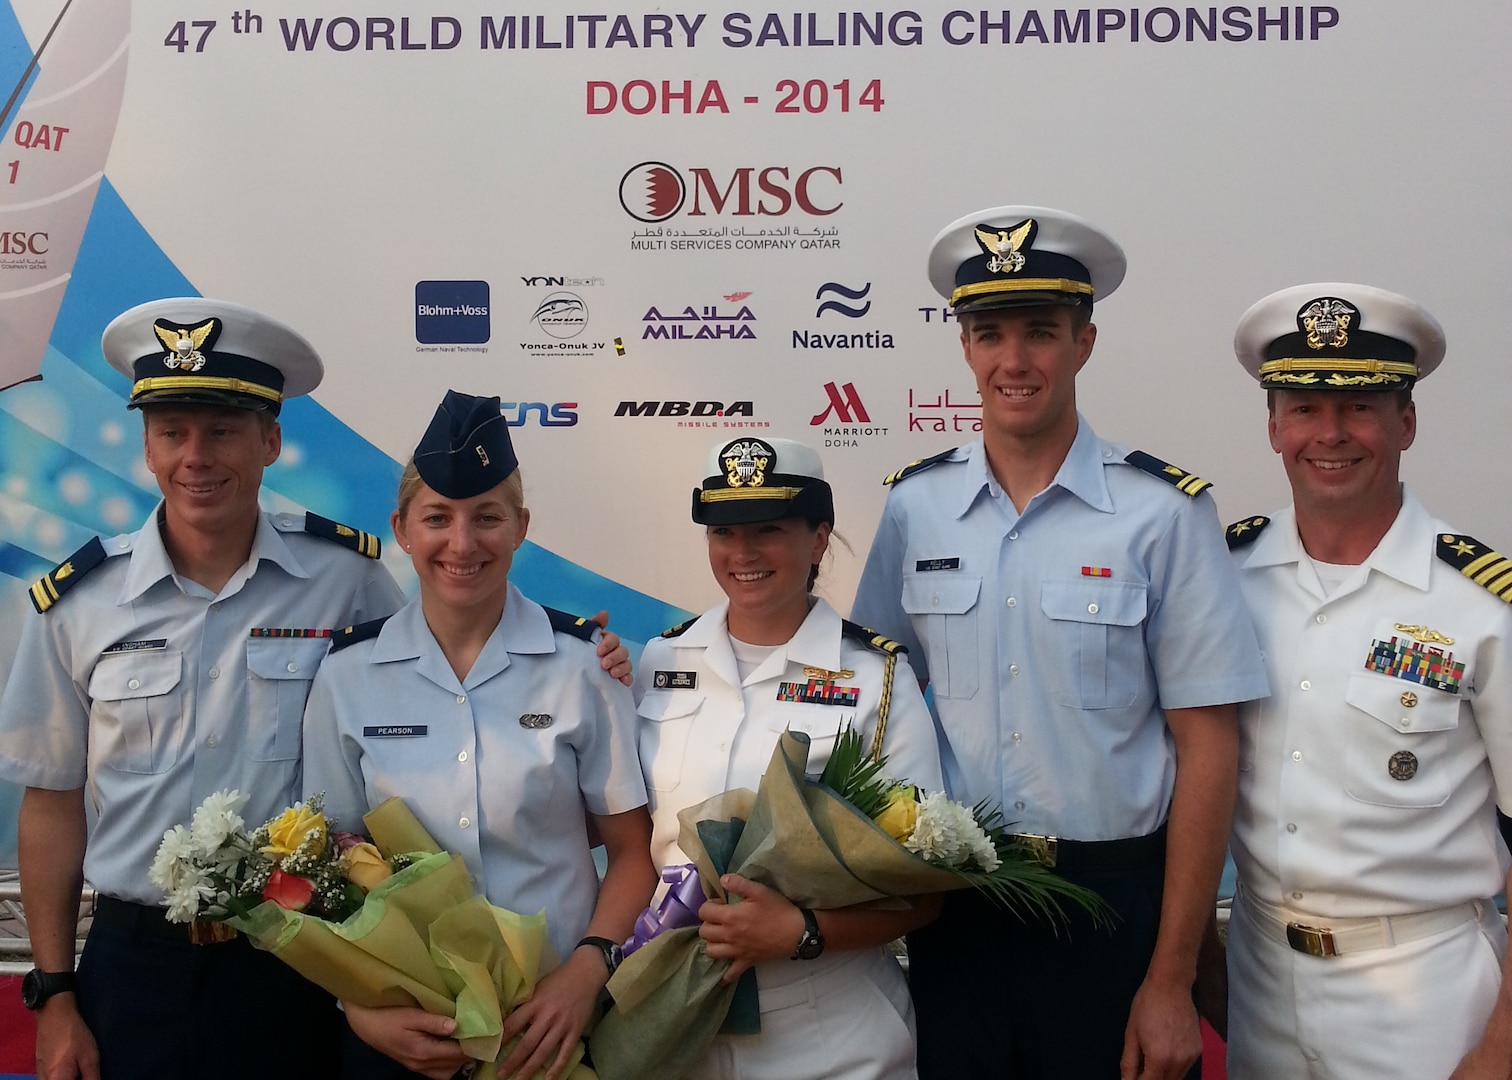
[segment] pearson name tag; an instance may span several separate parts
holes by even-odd
[[[364,726],[362,735],[366,738],[398,738],[423,737],[428,734],[428,725],[378,725]]]

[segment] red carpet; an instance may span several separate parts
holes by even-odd
[[[31,1077],[34,1073],[34,1047],[35,1025],[33,1016],[20,1005],[20,977],[0,977],[0,1077],[17,1075]]]

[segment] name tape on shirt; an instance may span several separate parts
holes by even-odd
[[[916,561],[915,568],[916,572],[924,572],[946,570],[959,570],[961,561],[959,557],[949,557]]]
[[[697,689],[697,671],[682,671],[656,670],[653,677],[653,684],[655,689]]]
[[[123,641],[115,643],[103,651],[102,655],[140,651],[166,649],[167,639],[159,638],[157,639],[147,639]]]
[[[428,735],[428,725],[419,724],[417,725],[380,725],[364,726],[362,735],[366,738],[398,738],[423,737]]]

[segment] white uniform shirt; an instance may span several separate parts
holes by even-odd
[[[549,936],[561,959],[566,957],[591,920],[599,879],[588,847],[585,814],[613,815],[644,805],[647,799],[636,753],[633,703],[629,689],[602,671],[594,643],[552,631],[546,612],[510,583],[503,616],[464,681],[459,682],[426,623],[418,598],[386,622],[377,637],[335,652],[311,691],[305,731],[305,792],[325,791],[327,812],[338,819],[340,828],[362,832],[361,815],[391,796],[401,797],[442,847],[461,855],[490,902],[525,915],[545,910]]]
[[[1438,535],[1458,535],[1404,492],[1404,504],[1393,525],[1357,573],[1327,600],[1298,537],[1292,508],[1279,512],[1254,542],[1233,552],[1272,680],[1273,697],[1242,706],[1239,802],[1235,818],[1233,852],[1241,883],[1265,901],[1321,917],[1371,917],[1434,909],[1496,895],[1506,882],[1493,804],[1512,812],[1512,607],[1435,556]],[[1387,657],[1412,649],[1443,653],[1444,687],[1385,673]],[[1411,628],[1434,632],[1450,642],[1415,640]]]
[[[794,636],[741,683],[727,627],[728,602],[709,610],[678,637],[656,639],[646,644],[634,685],[640,717],[640,753],[649,791],[653,825],[652,859],[659,868],[689,861],[678,845],[678,811],[733,788],[757,788],[783,730],[802,731],[812,739],[807,772],[820,772],[842,727],[856,727],[868,749],[875,730],[886,655],[842,635],[842,618],[820,598]],[[887,773],[930,790],[943,789],[935,729],[907,659],[898,657],[883,750],[888,759]],[[809,682],[805,667],[855,674],[834,676],[837,686],[857,689],[855,704],[821,704],[780,698]]]
[[[948,459],[892,486],[860,585],[851,618],[907,645],[919,671],[928,677],[943,732],[941,754],[950,795],[969,804],[987,797],[1001,802],[1006,818],[1023,831],[1083,840],[1110,840],[1153,833],[1166,819],[1177,767],[1163,710],[1226,704],[1265,695],[1267,687],[1259,653],[1212,503],[1206,492],[1192,498],[1124,461],[1128,449],[1099,439],[1084,420],[1053,482],[1019,513],[992,474],[981,441],[956,450]]]
[[[242,815],[257,825],[299,798],[301,718],[310,684],[328,649],[330,630],[390,613],[403,601],[398,588],[380,562],[303,532],[303,515],[260,515],[250,557],[215,597],[200,585],[175,575],[154,514],[140,531],[102,541],[107,557],[44,614],[30,614],[0,707],[0,778],[42,789],[65,790],[85,786],[90,835],[84,862],[85,879],[110,896],[150,904],[162,902],[146,877],[164,831],[187,822],[204,797],[232,787],[251,797]],[[274,636],[277,631],[310,632],[313,636]]]

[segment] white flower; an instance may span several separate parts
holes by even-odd
[[[912,835],[904,842],[904,846],[929,861],[952,867],[961,867],[971,852],[970,843],[974,833],[981,833],[969,810],[948,798],[943,792],[932,792],[920,802],[918,816]]]
[[[202,860],[224,863],[228,858],[221,850],[229,838],[243,834],[245,822],[237,812],[249,799],[236,790],[217,792],[207,797],[193,815],[190,830],[196,855]],[[233,862],[240,857],[238,853],[231,858]]]
[[[973,836],[968,841],[971,859],[979,870],[990,873],[998,869],[1001,864],[1001,860],[993,843],[984,830],[978,825]]]
[[[185,867],[185,872],[173,888],[166,890],[168,905],[166,917],[169,922],[191,922],[199,913],[203,904],[214,899],[217,891],[205,869],[200,867]]]
[[[148,874],[149,883],[166,893],[173,891],[188,871],[193,852],[193,846],[190,834],[182,825],[176,825],[165,833]]]

